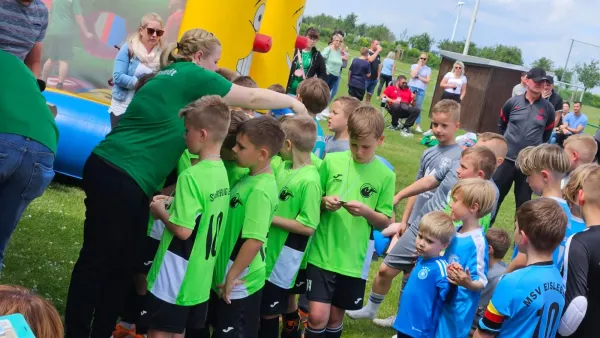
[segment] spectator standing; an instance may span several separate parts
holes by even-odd
[[[456,61],[453,66],[453,70],[445,75],[442,80],[440,85],[444,90],[441,99],[451,99],[459,103],[461,103],[464,98],[466,94],[467,83],[467,79],[465,75],[464,76],[465,68],[464,63],[460,61]]]
[[[564,118],[563,122],[556,133],[556,143],[561,146],[562,146],[565,139],[575,134],[582,134],[588,122],[588,119],[586,115],[581,112],[581,102],[575,101],[573,105],[573,112],[568,113]]]
[[[426,88],[431,78],[431,68],[426,65],[428,57],[427,53],[423,52],[420,56],[418,62],[412,65],[410,74],[411,78],[408,84],[411,91],[416,94],[416,107],[422,110],[422,106],[424,101]],[[422,130],[420,126],[421,115],[418,115],[416,122],[415,131],[422,134]]]
[[[498,210],[512,186],[515,182],[514,192],[517,210],[524,203],[531,199],[532,190],[527,182],[527,177],[514,165],[518,154],[522,149],[528,146],[535,146],[549,141],[554,124],[555,114],[552,104],[541,96],[544,84],[547,80],[545,69],[535,67],[528,72],[526,81],[527,89],[524,95],[518,95],[511,98],[502,107],[498,124],[500,134],[504,135],[508,144],[508,152],[505,160],[498,168],[493,177],[495,183],[499,190]],[[496,220],[494,216],[492,223]]]
[[[521,75],[521,82],[513,87],[512,96],[513,97],[518,95],[522,95],[526,92],[527,86],[527,72],[522,72]]]
[[[360,51],[360,57],[353,59],[352,63],[349,70],[348,77],[348,91],[349,95],[358,99],[361,101],[364,99],[366,84],[367,80],[372,68],[371,67],[368,60],[369,51],[366,47],[362,47]]]
[[[369,54],[368,59],[371,68],[370,73],[367,77],[365,86],[366,94],[366,99],[365,103],[370,104],[372,96],[380,76],[381,68],[380,52],[383,50],[378,40],[372,40],[368,54]]]
[[[557,91],[554,90],[554,80],[553,76],[547,76],[547,81],[544,86],[544,90],[542,94],[542,97],[548,100],[554,106],[555,112],[559,112],[563,107],[563,100]]]
[[[301,82],[307,78],[315,77],[315,76],[325,80],[327,73],[324,59],[320,52],[316,49],[315,44],[319,39],[320,33],[318,29],[314,27],[309,27],[305,34],[308,39],[308,43],[306,48],[302,50],[298,49],[295,50],[294,58],[288,79],[286,93],[295,96],[298,87]]]
[[[395,68],[396,64],[395,60],[396,52],[391,51],[384,60],[382,64],[381,75],[380,74],[379,85],[377,91],[377,98],[379,101],[381,94],[382,89],[385,85],[385,89],[386,88],[391,85],[393,81],[393,77],[395,73]]]
[[[332,39],[328,47],[325,48],[321,53],[325,61],[326,68],[327,74],[325,80],[330,90],[331,91],[341,75],[342,65],[343,63],[341,51],[341,47],[343,42],[343,36],[340,34],[335,34]]]
[[[40,78],[41,68],[42,43],[45,37],[48,24],[48,10],[44,3],[40,0],[25,1],[23,0],[0,0],[0,44],[0,49],[12,54],[24,62],[33,73],[36,78]]]

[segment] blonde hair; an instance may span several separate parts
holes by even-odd
[[[593,163],[587,163],[589,164],[584,164],[575,169],[571,174],[568,181],[562,190],[565,199],[570,205],[574,206],[578,206],[578,192],[583,189],[583,184],[591,173],[596,170],[600,168],[599,164]]]
[[[496,198],[496,193],[493,185],[490,181],[477,178],[470,178],[468,179],[462,179],[457,182],[452,189],[451,194],[451,199],[456,200],[456,194],[461,193],[462,201],[467,207],[471,208],[478,204],[478,209],[476,216],[478,219],[490,213],[494,206]]]
[[[139,30],[140,29],[145,29],[150,22],[159,22],[162,29],[164,26],[163,20],[158,13],[148,13],[143,16],[140,22],[139,29],[136,31],[129,35],[126,41],[128,45],[129,54],[132,55],[134,54],[133,45],[135,43],[140,43],[141,45],[141,40]],[[164,43],[162,37],[158,37],[158,44],[159,48],[163,49]]]
[[[229,108],[220,96],[216,95],[209,95],[192,102],[180,110],[179,117],[184,118],[187,126],[199,129],[205,129],[209,131],[209,137],[215,142],[222,143],[227,136],[231,117]]]
[[[419,231],[423,234],[431,236],[439,240],[443,244],[448,244],[455,234],[455,227],[453,223],[452,218],[447,214],[441,211],[434,211],[424,215],[420,220],[419,225]]]
[[[504,136],[496,133],[489,132],[485,132],[478,135],[477,143],[482,142],[487,142],[491,143],[485,146],[492,150],[497,158],[505,158],[507,154],[508,150],[508,144]]]
[[[346,117],[350,117],[348,116],[359,107],[361,106],[362,102],[356,98],[355,97],[347,96],[340,96],[342,97],[338,97],[332,102],[338,102],[342,105],[342,110]]]
[[[281,116],[279,120],[282,130],[284,131],[286,140],[291,140],[292,145],[300,151],[310,153],[315,145],[317,137],[317,130],[315,122],[312,118],[305,116]]]
[[[553,252],[563,239],[565,235],[568,218],[560,205],[554,199],[548,198],[538,198],[538,199],[527,201],[516,212],[516,218],[519,230],[526,234],[530,242],[534,249],[543,253],[549,253]]]
[[[163,68],[168,66],[174,62],[180,60],[192,61],[193,55],[199,51],[202,51],[205,56],[212,54],[221,44],[218,38],[208,31],[201,29],[192,29],[185,32],[178,43],[172,43],[162,51],[160,61],[161,67]]]
[[[431,115],[438,114],[449,114],[453,122],[460,122],[460,113],[461,105],[457,102],[453,100],[449,99],[445,99],[440,101],[435,104],[431,111]]]
[[[391,51],[390,51],[387,56],[388,59],[395,59],[395,54],[396,56],[395,52]]]
[[[382,137],[385,126],[385,121],[379,110],[371,106],[361,106],[349,114],[347,125],[350,138],[361,140],[371,136],[378,138]]]
[[[484,174],[484,179],[489,180],[496,169],[496,155],[488,148],[484,146],[473,146],[475,147],[470,147],[464,150],[461,155],[461,158],[465,158],[469,157],[474,165],[477,171],[481,170]]]
[[[463,62],[461,61],[455,61],[453,65],[453,69],[454,71],[454,66],[458,65],[461,66],[461,76],[464,76],[465,68],[465,66]]]
[[[596,155],[598,149],[598,145],[595,139],[590,135],[577,134],[569,137],[565,140],[563,145],[565,149],[568,147],[579,154],[579,158],[581,163],[591,163],[594,159]]]
[[[585,202],[591,205],[598,207],[600,206],[600,192],[598,187],[600,187],[600,167],[595,167],[587,176],[584,182],[587,184],[582,184],[584,194]]]
[[[360,51],[360,55],[363,56],[367,56],[369,53],[369,49],[366,47],[361,47]]]
[[[36,338],[50,338],[63,337],[64,331],[60,317],[57,311],[50,302],[32,291],[20,286],[6,285],[0,285],[0,316],[19,313],[24,316]]]
[[[530,176],[543,170],[549,170],[554,173],[564,175],[569,171],[570,165],[569,159],[565,151],[557,145],[549,144],[542,144],[534,147],[527,147],[519,152],[515,164],[520,171],[526,176]]]

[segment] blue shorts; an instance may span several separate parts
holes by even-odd
[[[378,80],[377,79],[373,80],[367,79],[365,85],[365,89],[367,92],[367,93],[372,95],[378,82]]]

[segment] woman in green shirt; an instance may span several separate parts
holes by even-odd
[[[341,46],[343,42],[343,36],[340,34],[335,34],[332,38],[331,44],[322,51],[322,55],[325,60],[327,75],[325,81],[330,89],[331,91],[340,76],[343,62],[341,51]]]
[[[290,108],[298,114],[307,114],[306,109],[299,101],[289,96],[264,89],[242,87],[234,85],[215,72],[221,55],[221,44],[213,34],[200,29],[194,29],[185,33],[177,44],[173,44],[164,50],[161,56],[161,70],[136,93],[119,123],[94,150],[84,166],[82,186],[86,194],[86,218],[84,224],[84,243],[72,274],[65,315],[67,337],[110,336],[118,315],[115,309],[119,309],[130,284],[134,269],[143,263],[137,262],[136,253],[141,251],[140,243],[144,243],[148,221],[150,200],[166,177],[176,168],[178,161],[186,147],[184,137],[185,131],[183,120],[178,117],[179,110],[189,103],[206,95],[220,95],[228,105],[252,109],[273,109]]]

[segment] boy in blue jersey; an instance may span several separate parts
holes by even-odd
[[[444,253],[444,258],[450,264],[447,271],[449,281],[457,286],[456,294],[444,304],[442,310],[435,337],[443,338],[452,337],[467,337],[477,308],[481,292],[487,284],[488,256],[488,247],[483,230],[479,223],[479,219],[491,212],[495,201],[495,189],[490,181],[473,178],[459,180],[451,192],[451,215],[453,221],[462,221],[462,226],[458,227],[457,233]]]
[[[519,153],[515,164],[524,175],[527,176],[527,181],[533,192],[544,198],[550,198],[555,200],[563,209],[569,221],[572,217],[568,203],[563,198],[561,187],[561,181],[569,171],[570,165],[569,159],[565,151],[557,145],[546,144],[542,144],[534,147],[528,147],[524,149]],[[562,242],[556,249],[553,255],[553,260],[558,269],[562,270],[566,240],[570,235],[574,234],[570,226],[570,221],[567,225],[566,235]],[[506,272],[511,272],[516,270],[525,266],[526,262],[526,257],[524,253],[520,252],[514,257]]]
[[[565,302],[565,286],[559,273],[552,261],[552,253],[564,238],[566,225],[568,220],[562,209],[554,199],[546,198],[541,198],[524,203],[518,210],[516,216],[514,239],[519,251],[527,255],[526,267],[503,276],[498,285],[475,334],[473,338],[506,337],[514,338],[529,337],[538,338],[555,337],[558,329]]]
[[[297,97],[305,106],[309,114],[314,120],[317,126],[317,140],[313,152],[318,158],[323,159],[325,155],[325,142],[324,133],[320,125],[316,119],[317,114],[321,113],[328,105],[330,98],[330,92],[326,82],[318,78],[310,78],[301,82],[297,90]]]
[[[434,211],[423,216],[420,221],[416,244],[418,257],[414,272],[410,277],[403,291],[403,296],[400,301],[398,314],[393,326],[397,332],[397,338],[408,337],[432,337],[435,331],[443,303],[446,299],[452,286],[448,281],[446,271],[448,264],[444,258],[440,256],[440,252],[447,248],[450,241],[455,234],[455,229],[451,217],[442,211]]]

